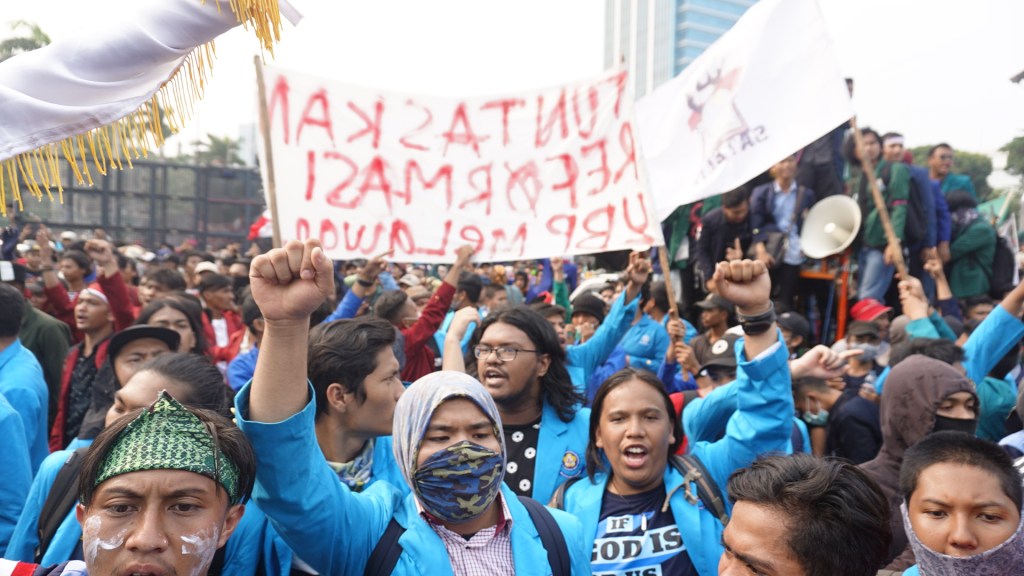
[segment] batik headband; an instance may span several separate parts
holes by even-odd
[[[194,414],[163,391],[154,403],[129,423],[114,442],[99,469],[94,487],[115,476],[133,472],[149,470],[183,470],[207,476],[223,486],[233,504],[241,501],[239,490],[239,472],[237,466],[220,451],[207,426]]]

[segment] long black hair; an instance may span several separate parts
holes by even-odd
[[[673,403],[662,382],[651,372],[646,370],[633,368],[625,368],[615,373],[602,383],[595,395],[591,411],[586,461],[588,477],[593,481],[595,474],[605,470],[605,461],[596,443],[596,432],[600,425],[600,418],[606,398],[611,391],[622,385],[635,380],[647,384],[657,391],[663,400],[665,408],[671,423],[674,440],[669,447],[668,454],[670,458],[677,452],[684,438],[682,427]]]
[[[565,422],[571,421],[585,399],[575,388],[566,367],[566,356],[554,329],[548,321],[537,312],[525,305],[519,305],[488,316],[475,333],[474,340],[478,341],[488,327],[498,323],[503,323],[514,327],[526,334],[537,351],[549,356],[550,364],[546,374],[539,379],[544,400],[555,408],[560,419]]]
[[[144,307],[135,321],[135,325],[144,325],[148,324],[153,315],[164,308],[171,308],[180,312],[185,315],[195,336],[195,343],[190,352],[196,354],[203,355],[207,354],[207,346],[204,329],[201,318],[202,311],[198,303],[187,299],[172,297],[166,297],[151,302]]]

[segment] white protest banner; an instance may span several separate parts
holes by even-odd
[[[478,260],[503,261],[646,247],[664,242],[642,179],[634,133],[633,104],[625,88],[626,72],[614,69],[595,79],[535,92],[488,98],[457,99],[390,93],[361,88],[270,66],[264,71],[280,227],[283,239],[319,238],[330,257],[364,258],[393,249],[393,261],[452,262],[457,247],[468,242],[476,248]]]
[[[735,25],[676,77],[637,102],[637,133],[659,219],[664,219],[680,205],[732,190],[767,170],[771,166],[842,124],[854,115],[849,95],[816,0],[764,0],[752,6]]]

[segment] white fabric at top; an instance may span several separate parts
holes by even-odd
[[[215,0],[139,0],[128,13],[113,13],[104,24],[57,40],[47,47],[0,62],[0,160],[109,124],[135,111],[169,79],[191,51],[239,24],[226,2],[222,2],[219,10]],[[282,12],[291,17],[299,14],[282,0]],[[94,5],[97,11],[105,10],[101,2]]]

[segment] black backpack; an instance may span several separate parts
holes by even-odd
[[[929,201],[933,193],[927,186],[916,178],[913,172],[908,167],[909,179],[909,189],[905,223],[904,232],[902,243],[904,248],[917,246],[925,241],[929,224],[928,213],[929,206],[934,213],[934,201]],[[892,163],[887,163],[882,169],[880,175],[884,185],[888,187],[891,177]]]
[[[548,562],[554,576],[571,576],[571,563],[565,538],[551,513],[539,502],[531,498],[520,496],[519,500],[527,510],[547,553]],[[364,574],[366,576],[384,576],[391,575],[403,551],[398,541],[405,529],[392,517],[383,535],[374,548],[368,561]]]
[[[1006,294],[1014,288],[1014,273],[1017,267],[1016,258],[1006,239],[999,235],[997,230],[995,249],[992,265],[992,273],[990,283],[990,297],[1000,301]]]

